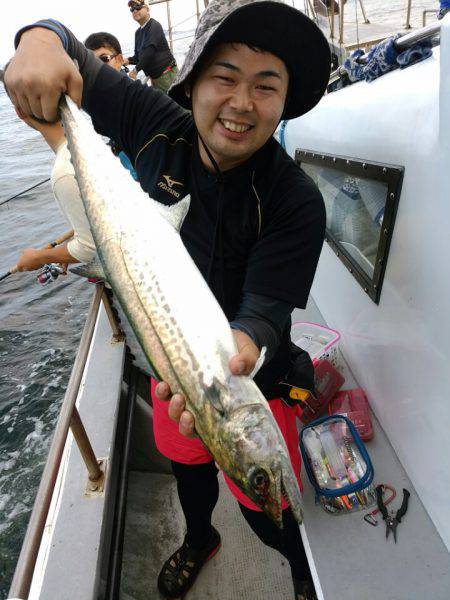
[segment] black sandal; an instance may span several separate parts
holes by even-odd
[[[304,580],[300,581],[300,580],[293,579],[295,595],[295,600],[317,600],[317,597],[313,583],[311,580]]]
[[[161,594],[167,599],[174,600],[184,596],[192,586],[202,566],[216,554],[220,548],[221,542],[220,533],[212,526],[212,533],[210,541],[204,549],[198,550],[192,549],[184,541],[182,546],[170,556],[164,564],[158,578],[158,588]]]

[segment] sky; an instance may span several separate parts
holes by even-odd
[[[0,67],[14,54],[13,41],[15,33],[22,27],[43,18],[54,18],[65,24],[82,41],[91,33],[98,31],[107,31],[117,36],[126,54],[133,54],[134,34],[137,26],[132,18],[127,5],[127,0],[57,0],[0,0]],[[196,8],[197,0],[171,0],[172,25],[177,29],[189,31],[196,27]],[[392,11],[405,13],[407,0],[363,0],[370,17],[376,11],[378,18],[384,10],[389,18]],[[437,8],[440,0],[413,0],[413,7],[418,22],[414,24],[419,26],[422,8]],[[151,6],[151,15],[167,29],[167,12],[166,3]],[[306,0],[284,0],[303,10]],[[354,12],[355,0],[348,0],[346,13],[347,17]],[[201,11],[204,6],[204,0],[197,1]],[[185,18],[190,20],[179,25]],[[183,45],[183,53],[186,48],[186,41]],[[385,7],[380,11],[379,6]]]
[[[0,0],[0,65],[6,63],[14,52],[13,42],[15,33],[22,27],[43,18],[54,18],[60,21],[65,25],[82,41],[91,33],[98,31],[107,31],[117,36],[124,50],[132,52],[134,43],[134,32],[137,26],[130,13],[127,4],[127,0],[107,0],[103,2],[92,0],[24,0],[12,1]],[[192,17],[189,21],[181,25],[181,29],[188,30],[194,28],[196,23],[196,0],[170,0],[171,7],[172,23],[174,27],[183,20]],[[167,28],[167,12],[166,3],[151,7],[151,16],[160,21],[164,28]],[[204,7],[203,0],[199,0],[199,7]]]
[[[22,27],[43,18],[53,18],[61,22],[69,28],[79,40],[83,41],[89,34],[98,31],[106,31],[115,35],[119,40],[125,53],[133,54],[134,34],[138,24],[133,20],[127,5],[127,0],[107,0],[103,1],[87,0],[0,0],[0,65],[4,65],[11,57],[14,51],[13,41],[16,32]],[[190,30],[195,28],[197,10],[196,6],[197,0],[171,0],[171,16],[173,29]],[[165,2],[151,7],[151,16],[158,20],[167,30],[167,10]],[[303,0],[288,0],[288,4],[293,4],[299,8],[303,8]],[[201,12],[204,7],[204,0],[197,1]],[[177,27],[185,18],[189,20]]]

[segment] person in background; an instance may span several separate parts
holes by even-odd
[[[107,32],[97,32],[89,35],[83,44],[89,49],[104,63],[118,71],[128,72],[122,52],[121,46],[119,40],[113,35]],[[116,142],[110,139],[109,144],[114,155],[118,157],[124,167],[128,170],[135,181],[139,180],[138,179],[136,172],[129,158]]]
[[[161,24],[150,16],[150,10],[146,1],[142,0],[130,0],[128,4],[134,20],[138,23],[140,27],[135,34],[135,44],[134,55],[126,59],[125,63],[135,65],[137,72],[142,70],[151,80],[152,86],[166,94],[178,72],[176,62],[170,49]]]
[[[17,115],[29,126],[39,132],[56,155],[51,174],[51,186],[56,201],[62,213],[70,224],[74,231],[74,237],[66,244],[49,249],[28,248],[23,250],[17,262],[18,271],[31,271],[39,269],[46,264],[53,263],[68,264],[80,262],[89,262],[95,254],[95,246],[82,202],[73,167],[71,163],[63,128],[60,122],[48,123],[27,116],[20,108],[16,108]]]
[[[117,70],[123,70],[128,73],[125,63],[125,60],[122,53],[122,49],[119,40],[113,35],[107,32],[97,32],[89,35],[86,39],[84,43],[87,48],[93,51],[96,56],[103,62],[108,65]]]
[[[62,213],[70,224],[74,231],[74,237],[66,244],[49,249],[26,248],[21,253],[17,262],[18,271],[30,271],[37,270],[50,263],[59,263],[64,265],[82,262],[89,262],[95,254],[95,246],[85,212],[66,141],[63,128],[60,122],[49,123],[29,117],[20,109],[15,108],[17,115],[28,125],[40,133],[56,155],[51,175],[51,186],[56,201]],[[106,32],[99,32],[89,35],[85,42],[86,47],[91,50],[104,63],[118,71],[123,70],[124,62],[120,44],[116,37]],[[137,181],[137,176],[129,158],[112,139],[109,143],[113,152],[120,160],[123,166],[129,170],[133,178]]]

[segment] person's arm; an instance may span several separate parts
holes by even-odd
[[[142,50],[140,56],[139,61],[136,62],[136,71],[142,70],[149,77],[155,58],[156,48],[152,43]]]
[[[17,263],[18,271],[33,271],[39,269],[45,265],[51,263],[70,264],[79,262],[68,250],[67,245],[62,245],[60,246],[48,249],[40,249],[28,248],[23,250]]]
[[[73,173],[68,173],[52,181],[53,192],[56,200],[59,205],[61,210],[71,225],[74,231],[74,238],[68,242],[67,249],[74,258],[73,262],[89,262],[94,257],[96,250],[95,244],[90,229],[89,223],[85,212],[77,182]],[[66,149],[69,161],[70,158]]]
[[[269,362],[276,352],[281,341],[282,333],[289,317],[294,308],[294,304],[257,294],[245,293],[240,307],[235,319],[229,324],[233,329],[245,332],[253,341],[259,350],[266,346],[266,352],[265,363]]]

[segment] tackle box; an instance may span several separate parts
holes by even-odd
[[[304,400],[300,416],[299,417],[303,424],[307,424],[326,412],[326,409],[329,403],[341,387],[345,381],[344,377],[338,372],[328,360],[323,359],[318,361],[314,364],[314,374],[315,396],[311,394]]]
[[[300,433],[300,447],[306,472],[309,480],[316,492],[316,501],[329,514],[336,515],[365,509],[374,504],[376,496],[373,484],[374,470],[368,453],[355,427],[348,418],[340,415],[322,417],[304,427]]]
[[[363,441],[370,441],[373,437],[373,429],[371,420],[369,404],[364,391],[360,388],[349,390],[344,390],[337,393],[328,405],[328,411],[330,415],[339,414],[346,416],[351,420]]]
[[[292,342],[299,347],[308,352],[314,364],[323,358],[329,361],[335,369],[342,370],[342,365],[338,349],[341,336],[339,332],[324,326],[318,324],[307,322],[296,322],[292,324],[291,335]]]

